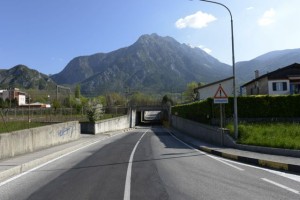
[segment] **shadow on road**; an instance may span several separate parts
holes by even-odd
[[[37,191],[31,195],[28,199],[39,199],[47,197],[54,199],[119,199],[123,198],[123,192],[114,192],[117,191],[123,191],[129,159],[131,153],[134,146],[144,131],[138,131],[139,129],[136,130],[139,132],[126,135],[118,140],[107,144],[99,148],[94,145],[94,150],[90,150],[91,155],[73,167],[46,169],[37,170],[31,173],[54,172],[62,173],[60,175],[50,182],[43,186]],[[176,152],[176,149],[185,149],[190,150],[188,147],[177,141],[167,132],[159,126],[153,126],[141,141],[133,161],[134,164],[144,164],[138,166],[142,166],[150,168],[147,170],[155,170],[148,167],[155,166],[153,161],[162,161],[176,159],[182,159],[203,156],[204,154],[196,151]],[[151,141],[151,137],[158,137],[165,147],[175,149],[172,153],[162,153],[159,157],[155,157],[151,154],[152,150]],[[90,190],[93,190],[93,196],[90,196]],[[145,129],[145,127],[141,127],[141,129]]]

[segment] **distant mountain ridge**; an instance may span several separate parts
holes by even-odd
[[[201,82],[209,82],[218,80],[230,76],[231,69],[228,65],[220,62],[199,48],[192,48],[185,44],[181,44],[171,37],[162,37],[155,34],[143,35],[132,45],[106,54],[100,53],[89,56],[83,56],[77,57],[70,61],[63,71],[50,77],[60,84],[73,84],[80,83],[83,93],[91,94],[100,93],[104,93],[108,91],[124,91],[125,87],[136,91],[157,92],[164,92],[173,90],[182,91],[188,82],[194,81]]]
[[[56,84],[53,80],[46,75],[41,73],[36,70],[33,70],[24,65],[19,65],[7,70],[1,70],[0,73],[0,81],[1,89],[12,88],[16,88],[33,89],[37,89],[41,90],[49,88],[54,88]]]
[[[77,84],[81,85],[82,95],[94,96],[108,92],[123,92],[126,90],[156,93],[173,92],[183,92],[187,83],[192,81],[209,83],[232,76],[232,67],[220,62],[199,48],[193,48],[185,44],[181,44],[171,37],[162,37],[156,34],[150,35],[143,35],[132,45],[107,53],[98,53],[88,56],[80,56],[71,60],[61,72],[50,77],[28,67],[24,65],[18,65],[8,70],[0,69],[0,89],[12,87],[18,87],[26,89],[43,89],[51,87],[54,88],[56,84],[64,84],[72,87]],[[295,63],[300,63],[300,49],[290,49],[270,52],[257,57],[251,60],[236,63],[236,73],[239,86],[253,79],[255,70],[259,70],[259,74],[261,75]]]

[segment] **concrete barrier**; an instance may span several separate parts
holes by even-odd
[[[132,121],[130,120],[130,116],[127,115],[119,117],[105,120],[99,121],[94,122],[96,123],[87,122],[81,123],[81,131],[82,133],[95,134],[99,134],[107,132],[125,129],[131,127]]]
[[[64,143],[78,139],[80,136],[80,126],[79,122],[75,121],[74,122],[70,122],[55,124],[34,128],[23,130],[13,132],[9,133],[0,134],[0,159],[8,158],[12,157],[26,153],[36,151],[45,148]]]
[[[218,127],[214,127],[199,123],[189,120],[179,117],[173,115],[172,117],[172,121],[171,122],[173,127],[181,131],[186,134],[191,136],[202,140],[206,142],[212,143],[220,145],[223,143],[221,131],[218,131]]]
[[[286,149],[257,146],[238,144],[227,134],[222,134],[221,129],[203,124],[175,116],[173,114],[172,119],[172,126],[177,129],[186,134],[204,141],[206,142],[224,146],[237,149],[246,151],[250,151],[267,154],[285,156],[297,157],[300,158],[300,151],[298,150]]]

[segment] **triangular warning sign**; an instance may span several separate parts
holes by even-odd
[[[217,91],[214,96],[214,98],[228,98],[228,97],[221,85],[222,84],[220,84]]]

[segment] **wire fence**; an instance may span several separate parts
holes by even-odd
[[[14,108],[0,109],[0,114],[1,116],[0,123],[20,121],[35,122],[57,123],[61,122],[72,121],[88,121],[87,114],[87,108],[83,108],[79,109],[73,108],[56,108],[58,109],[50,108]],[[126,107],[104,107],[103,110],[104,111],[103,118],[110,118],[127,114],[128,108]]]

